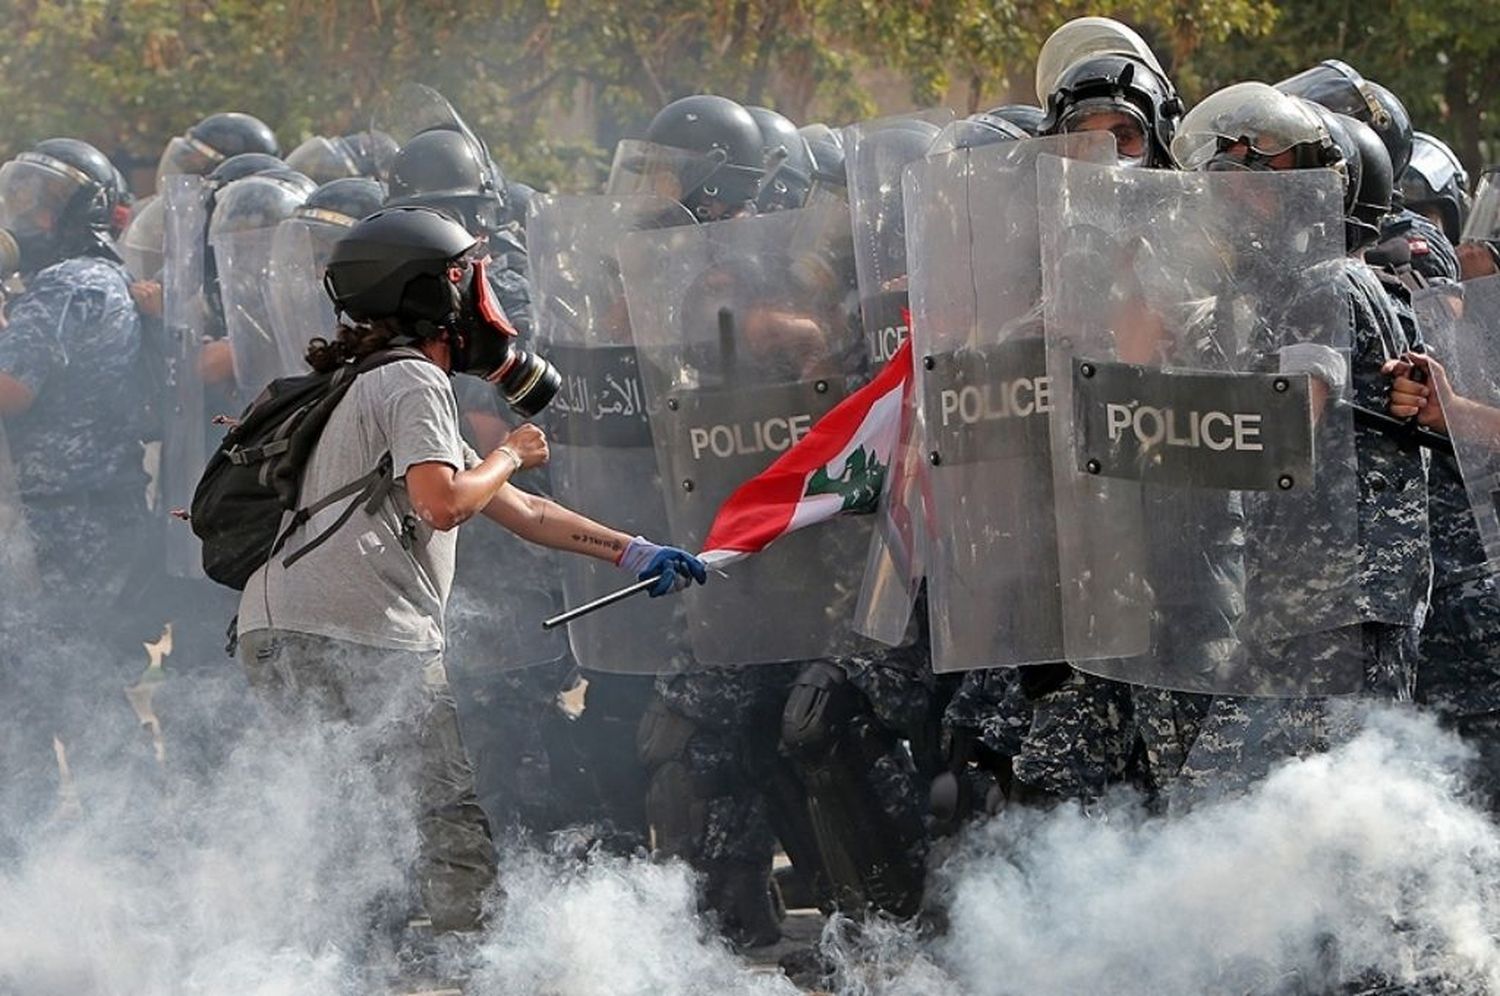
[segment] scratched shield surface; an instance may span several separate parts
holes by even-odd
[[[767,216],[628,235],[620,259],[673,542],[699,550],[723,501],[803,437],[811,425],[867,379],[872,366],[860,330],[849,215],[840,205],[824,204]],[[873,646],[851,628],[871,533],[871,515],[848,515],[785,537],[680,599],[687,609],[692,656],[702,665],[745,665],[835,657]],[[806,504],[872,511],[891,457],[858,448],[808,475],[797,498]]]
[[[692,223],[691,216],[675,201],[649,196],[548,196],[534,199],[528,228],[537,346],[562,373],[563,386],[542,417],[551,447],[551,482],[554,496],[567,506],[621,530],[662,543],[676,542],[670,531],[620,273],[618,251],[622,238],[632,232]],[[575,657],[584,668],[609,672],[646,674],[683,666],[686,659],[685,619],[680,599],[634,599],[628,607],[595,613],[568,624],[568,635]],[[569,605],[582,604],[623,586],[632,580],[607,562],[587,557],[563,557],[563,591]],[[629,611],[629,625],[620,625],[620,612]]]
[[[1357,594],[1357,484],[1351,413],[1336,393],[1346,378],[1351,335],[1343,293],[1341,195],[1336,179],[1311,170],[1292,173],[1169,173],[1046,158],[1039,167],[1045,314],[1064,658],[1106,678],[1177,690],[1244,695],[1339,694],[1360,688],[1362,673]]]

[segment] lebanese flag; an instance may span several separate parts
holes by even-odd
[[[911,339],[907,339],[871,383],[852,394],[812,425],[806,435],[762,472],[741,485],[720,507],[703,545],[702,560],[719,567],[760,551],[783,535],[842,514],[861,514],[875,512],[899,438],[904,395],[912,379]]]

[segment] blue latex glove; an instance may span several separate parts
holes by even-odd
[[[637,535],[630,542],[618,561],[620,567],[637,575],[638,580],[657,578],[657,583],[648,589],[650,597],[659,597],[682,589],[692,581],[702,584],[706,581],[707,569],[703,561],[683,549],[655,544]]]

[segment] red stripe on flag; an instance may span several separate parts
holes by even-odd
[[[831,460],[846,447],[868,415],[875,402],[903,384],[912,375],[911,341],[908,337],[874,380],[842,401],[814,424],[800,441],[782,454],[764,471],[742,484],[721,506],[702,546],[703,551],[720,550],[754,554],[786,532],[803,494],[808,476]]]

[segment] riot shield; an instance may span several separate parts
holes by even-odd
[[[759,217],[629,235],[622,243],[620,262],[671,529],[671,542],[699,550],[721,505],[739,486],[765,469],[864,378],[868,365],[848,300],[854,284],[847,214],[821,205]],[[871,529],[868,516],[791,533],[684,596],[693,658],[705,666],[817,659],[845,655],[864,645],[850,627]],[[840,455],[807,478],[800,501],[851,509],[877,496],[891,455],[860,449]]]
[[[331,339],[338,325],[334,307],[322,285],[322,274],[334,241],[333,234],[344,230],[325,225],[310,225],[299,216],[281,221],[274,232],[268,264],[265,301],[280,368],[286,376],[307,371],[305,356],[308,344],[315,337]]]
[[[905,166],[922,158],[945,124],[953,120],[951,111],[933,110],[914,115],[885,118],[849,126],[843,130],[848,190],[862,322],[871,359],[877,366],[886,363],[908,335],[906,226],[902,200],[902,177]]]
[[[640,196],[681,202],[693,191],[709,180],[723,163],[719,160],[695,151],[679,149],[643,140],[624,140],[617,144],[605,190],[611,196]]]
[[[568,651],[566,634],[542,629],[540,622],[561,610],[557,592],[562,560],[578,559],[525,540],[491,522],[475,522],[465,533],[459,545],[453,589],[445,619],[452,669],[468,679],[561,661]],[[500,444],[516,420],[503,406],[495,386],[477,377],[461,373],[452,379],[465,440],[479,452],[487,452]],[[518,488],[534,492],[542,475],[528,472],[514,480]]]
[[[159,195],[152,195],[135,204],[130,222],[120,238],[118,248],[133,279],[143,281],[160,280],[163,263],[164,223],[164,201]]]
[[[539,346],[563,373],[563,387],[546,412],[553,494],[565,505],[622,530],[664,542],[678,542],[669,525],[617,256],[623,238],[630,233],[694,223],[684,206],[667,198],[601,196],[540,196],[534,199],[527,228],[532,252],[532,281]],[[584,668],[608,672],[648,674],[681,667],[687,657],[683,601],[673,598],[636,603],[627,626],[614,613],[600,612],[574,621],[567,628],[574,654]],[[563,589],[570,606],[590,601],[622,586],[620,571],[592,558],[570,557],[563,564]]]
[[[1483,171],[1474,190],[1473,202],[1461,236],[1464,241],[1485,239],[1490,240],[1500,239],[1500,166],[1488,166]]]
[[[1070,663],[1106,678],[1193,692],[1278,696],[1351,692],[1362,686],[1357,563],[1358,492],[1351,413],[1335,393],[1346,381],[1350,331],[1342,282],[1341,195],[1337,179],[1325,171],[1188,173],[1116,168],[1048,157],[1040,168],[1045,317],[1064,650]]]
[[[167,397],[164,404],[165,422],[158,482],[158,510],[166,513],[188,508],[208,456],[208,427],[199,355],[206,326],[206,303],[204,293],[204,262],[209,190],[204,178],[185,174],[164,176],[160,196],[164,209],[163,271],[163,316],[167,342]],[[172,577],[203,579],[200,542],[186,523],[170,519],[164,524],[166,567]]]
[[[29,599],[41,591],[32,538],[29,531],[4,428],[0,421],[0,607],[0,628],[13,621],[5,617],[11,611],[19,612]]]
[[[1049,425],[1050,395],[1042,314],[1037,168],[1041,156],[1065,156],[1112,164],[1115,146],[1107,135],[1085,133],[957,150],[909,165],[905,183],[916,406],[927,482],[923,490],[930,542],[924,558],[934,670],[947,671],[1054,661],[1064,657]]]
[[[1500,346],[1495,337],[1500,325],[1500,276],[1491,276],[1429,288],[1415,294],[1413,302],[1426,345],[1443,365],[1456,398],[1440,397],[1459,468],[1491,570],[1500,569]]]
[[[243,400],[253,399],[271,381],[301,368],[285,369],[266,295],[275,226],[224,233],[212,242],[226,331],[232,354],[236,386]]]

